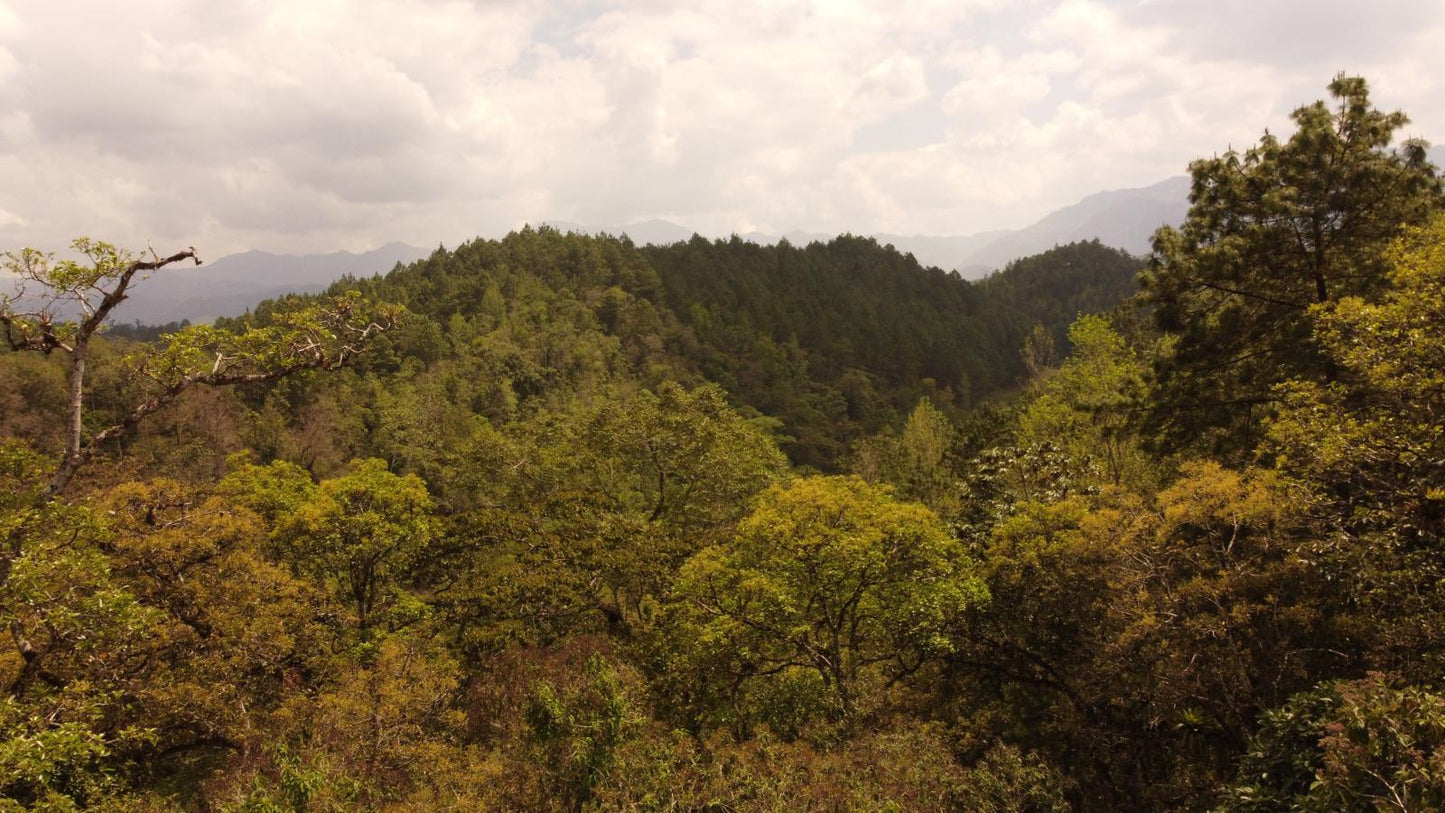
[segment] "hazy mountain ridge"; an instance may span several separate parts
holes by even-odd
[[[342,252],[308,255],[283,255],[260,251],[252,251],[226,256],[198,267],[178,267],[166,270],[156,284],[136,285],[122,312],[127,321],[155,324],[182,320],[207,321],[218,316],[240,314],[262,300],[290,293],[319,292],[336,280],[349,275],[362,277],[390,271],[399,263],[406,264],[426,256],[430,251],[400,243],[390,243],[363,253]]]
[[[1038,254],[1060,245],[1097,238],[1106,245],[1138,255],[1148,252],[1150,235],[1162,224],[1181,222],[1187,209],[1188,178],[1180,176],[1147,187],[1099,192],[1020,229],[960,235],[909,235],[885,233],[870,235],[880,243],[914,256],[922,265],[957,271],[963,278],[977,279],[1015,259]],[[207,321],[221,315],[240,315],[258,302],[292,292],[318,292],[344,276],[370,276],[425,257],[432,250],[394,242],[364,253],[341,252],[293,256],[255,250],[229,255],[197,267],[167,269],[157,283],[137,286],[127,299],[124,320],[156,325],[180,320]],[[545,221],[541,224],[561,231],[629,237],[637,245],[666,245],[689,240],[695,231],[670,221],[653,219],[628,225],[593,227],[566,221]],[[739,237],[765,246],[785,239],[796,246],[828,241],[837,236],[796,230],[780,235],[754,231]]]
[[[999,230],[961,235],[938,235],[879,233],[867,235],[914,257],[922,264],[955,271],[967,279],[977,279],[1013,260],[1037,254],[1059,245],[1095,239],[1138,256],[1149,252],[1151,235],[1162,225],[1181,223],[1188,209],[1189,177],[1177,176],[1149,186],[1099,192],[1049,214],[1034,223],[1016,230]],[[665,220],[654,219],[624,226],[591,227],[567,221],[547,221],[543,224],[565,231],[591,234],[626,235],[639,245],[663,245],[688,240],[694,233],[685,227]],[[796,245],[827,241],[835,235],[794,230],[780,235],[754,231],[737,236],[760,245],[772,245],[783,239]]]
[[[1160,226],[1181,224],[1187,212],[1190,182],[1188,176],[1177,176],[1147,187],[1100,192],[1085,198],[1078,203],[1053,212],[1028,227],[1004,234],[967,257],[966,263],[954,267],[967,277],[977,275],[966,272],[971,267],[986,270],[998,269],[1012,260],[1038,253],[1056,245],[1096,238],[1106,245],[1122,249],[1136,255],[1149,253],[1151,236]]]
[[[398,264],[407,264],[427,256],[431,251],[395,242],[360,254],[345,251],[308,255],[284,255],[255,250],[227,256],[195,266],[188,262],[167,267],[151,280],[132,286],[117,314],[122,322],[156,325],[182,321],[207,322],[221,316],[239,316],[259,302],[291,293],[316,293],[345,276],[367,277],[391,271]],[[15,278],[0,275],[0,286],[13,291],[17,286]],[[69,318],[75,314],[62,306],[58,315]],[[21,297],[22,307],[30,298]]]

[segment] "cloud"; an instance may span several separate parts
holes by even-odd
[[[1366,6],[1355,0],[1314,0],[1310,3],[1249,0],[1149,0],[1145,2],[1120,2],[1110,4],[1125,26],[1165,27],[1188,34],[1176,39],[1176,47],[1189,58],[1236,60],[1288,68],[1301,67],[1327,71],[1353,68],[1339,61],[1370,62],[1395,55],[1401,42],[1421,30],[1439,24],[1445,16],[1445,5],[1414,0],[1374,0]]]
[[[548,218],[608,224],[662,216],[718,235],[749,228],[954,233],[1018,225],[1098,189],[1145,184],[1182,171],[1187,160],[1286,127],[1289,109],[1319,96],[1335,69],[1358,69],[1371,78],[1381,102],[1415,114],[1414,134],[1445,136],[1445,62],[1437,51],[1445,13],[1401,1],[1395,13],[1361,13],[1340,2],[1243,3],[955,0],[623,2],[619,0],[321,0],[317,2],[169,0],[82,4],[0,2],[0,244],[55,247],[82,233],[133,245],[203,245],[211,255],[253,247],[293,251],[360,249],[397,239],[421,244],[450,243]]]

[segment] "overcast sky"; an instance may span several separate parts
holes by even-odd
[[[1149,184],[1183,172],[1190,158],[1253,142],[1266,126],[1283,132],[1290,109],[1320,96],[1339,70],[1368,76],[1378,105],[1411,113],[1410,134],[1445,142],[1445,3],[1434,0],[1021,0],[889,0],[885,2],[705,2],[230,0],[0,0],[0,248],[59,247],[78,234],[161,250],[192,244],[211,257],[249,248],[296,252],[367,249],[389,241],[447,245],[547,218],[607,226],[657,217],[710,233],[790,230],[959,234],[1019,226],[1093,191]]]

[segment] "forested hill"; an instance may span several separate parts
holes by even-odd
[[[370,283],[378,297],[401,302],[455,342],[460,333],[495,332],[512,344],[506,373],[515,397],[542,396],[561,359],[581,346],[605,337],[619,344],[630,368],[607,373],[653,382],[667,376],[722,383],[738,405],[780,420],[785,448],[796,463],[831,471],[848,440],[896,424],[921,396],[960,410],[1018,383],[1024,372],[1020,349],[1028,332],[1040,322],[1063,348],[1066,328],[1080,313],[1108,310],[1132,293],[1141,261],[1096,242],[1067,245],[1021,261],[976,284],[931,267],[874,240],[844,235],[826,243],[761,245],[737,239],[638,247],[623,238],[566,234],[547,228],[516,232],[498,241],[478,240],[430,256]],[[337,292],[357,283],[343,279]]]
[[[1082,312],[1098,312],[1115,306],[1134,290],[1139,261],[1095,242],[1073,244],[1013,263],[990,279],[972,284],[952,273],[920,266],[913,258],[868,238],[842,236],[825,244],[761,246],[739,240],[710,242],[700,239],[664,247],[648,247],[643,250],[661,274],[669,307],[701,333],[726,341],[727,328],[758,331],[780,342],[796,341],[809,355],[812,376],[835,382],[852,370],[863,370],[895,389],[914,390],[903,400],[915,399],[921,382],[928,378],[954,393],[953,402],[961,406],[1016,382],[1022,370],[1018,351],[1024,335],[1040,320],[1062,342],[1067,325]]]
[[[1445,811],[1445,182],[1418,141],[1396,141],[1406,117],[1372,107],[1363,78],[1338,76],[1324,99],[1295,110],[1296,132],[1191,164],[1192,205],[1182,226],[1158,230],[1137,296],[1099,316],[1131,291],[1139,261],[1092,243],[1059,247],[971,284],[866,238],[770,247],[699,239],[659,249],[541,229],[473,242],[319,294],[263,303],[245,318],[180,327],[153,341],[104,333],[102,320],[147,273],[194,259],[194,250],[160,257],[81,239],[82,264],[29,250],[0,259],[60,305],[34,314],[0,301],[0,810],[341,811],[931,810],[1114,813]]]

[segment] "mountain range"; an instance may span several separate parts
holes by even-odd
[[[916,258],[923,265],[952,270],[969,279],[978,279],[1016,259],[1037,254],[1058,245],[1094,239],[1137,255],[1148,253],[1150,236],[1160,225],[1181,223],[1187,211],[1188,177],[1178,176],[1147,187],[1100,192],[1050,214],[1025,228],[960,235],[908,235],[883,233],[868,235]],[[163,283],[136,286],[123,311],[124,320],[156,325],[179,320],[207,321],[223,315],[239,315],[260,301],[291,292],[317,292],[343,276],[369,277],[428,256],[433,251],[396,242],[363,253],[341,252],[298,256],[252,251],[226,256],[201,266],[167,269]],[[566,221],[547,221],[543,224],[565,232],[625,235],[639,245],[665,245],[691,239],[694,230],[672,222],[654,219],[621,226],[592,227]],[[780,235],[754,232],[737,236],[759,244],[773,244],[781,240],[800,245],[832,239],[835,235],[795,231]]]
[[[308,293],[321,291],[331,283],[345,276],[367,277],[392,270],[398,264],[408,264],[429,254],[430,250],[399,243],[390,243],[373,250],[361,253],[341,252],[307,255],[287,255],[254,250],[226,256],[199,266],[180,265],[166,270],[156,282],[135,286],[120,312],[126,321],[157,324],[186,319],[197,322],[241,314],[260,301],[289,293]]]
[[[1141,256],[1150,250],[1150,239],[1157,227],[1182,223],[1188,208],[1189,177],[1177,176],[1146,187],[1106,191],[1090,195],[1079,202],[1053,212],[1025,228],[958,235],[910,235],[886,233],[867,235],[912,255],[922,264],[955,271],[967,279],[978,279],[1016,259],[1037,254],[1058,245],[1097,238],[1104,244]],[[666,220],[653,219],[622,226],[590,227],[568,221],[547,221],[543,224],[565,231],[593,234],[627,235],[634,243],[660,245],[689,240],[694,231]],[[795,245],[828,240],[836,235],[812,232],[793,231],[780,235],[756,231],[738,235],[743,239],[762,244],[773,244],[784,238]]]
[[[1005,266],[1009,262],[1076,241],[1098,239],[1105,244],[1139,256],[1149,253],[1152,234],[1162,225],[1176,225],[1183,221],[1188,209],[1189,177],[1177,176],[1146,187],[1106,191],[1093,194],[1072,205],[1053,212],[1024,228],[951,236],[880,233],[870,236],[903,252],[912,254],[921,264],[955,271],[966,279],[978,279]],[[832,235],[792,232],[781,235],[794,244],[830,239]],[[761,243],[777,242],[778,237],[755,232],[740,236]],[[655,221],[647,224],[648,234],[659,231]]]

